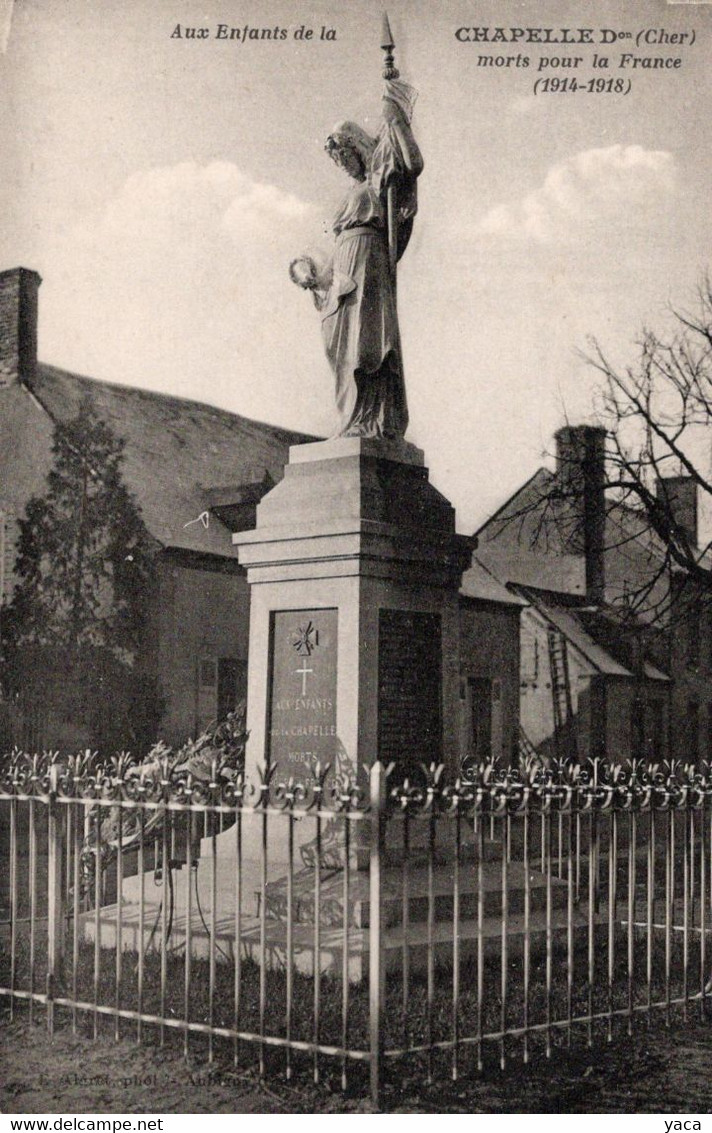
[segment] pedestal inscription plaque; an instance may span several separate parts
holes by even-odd
[[[268,763],[277,765],[276,780],[291,778],[306,785],[313,781],[313,770],[317,763],[334,765],[337,746],[336,723],[337,637],[338,613],[336,609],[273,611],[271,622],[271,651],[268,720]]]
[[[380,760],[386,764],[392,761],[397,765],[397,775],[401,778],[423,763],[439,762],[442,756],[441,675],[441,620],[438,614],[382,609],[379,615],[379,687],[378,710],[378,750]]]

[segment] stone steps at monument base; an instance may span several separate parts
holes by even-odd
[[[190,876],[192,886],[191,903],[197,908],[196,886],[204,915],[212,906],[212,893],[215,888],[219,916],[234,911],[236,888],[236,862],[228,858],[215,859],[215,877],[209,861],[191,875],[185,867],[172,870],[175,908],[186,908],[186,887]],[[335,927],[342,926],[345,896],[343,870],[322,875],[320,890],[321,922]],[[370,921],[370,884],[368,871],[351,870],[349,874],[348,906],[352,928],[368,928]],[[404,908],[404,871],[401,866],[383,870],[383,916],[387,928],[402,923]],[[408,869],[408,918],[414,924],[428,919],[430,881],[428,868],[415,866]],[[295,923],[314,924],[314,870],[301,870],[294,874],[292,885],[292,913]],[[453,866],[436,866],[432,872],[432,892],[435,921],[450,921],[453,916]],[[484,916],[499,916],[502,911],[502,862],[482,862]],[[466,863],[459,868],[460,914],[462,918],[477,917],[480,870],[478,863]],[[242,879],[242,913],[259,916],[262,894],[259,862],[243,862]],[[267,884],[265,891],[267,915],[270,919],[284,920],[287,915],[287,877],[283,876]],[[525,903],[525,878],[523,864],[511,861],[508,865],[508,902],[511,913],[523,912]],[[546,879],[539,871],[529,870],[529,899],[532,912],[546,906]],[[146,908],[156,908],[162,900],[163,886],[154,882],[155,873],[144,873],[143,898]],[[133,877],[124,881],[123,894],[125,903],[138,904],[141,897],[140,878]],[[555,878],[552,882],[552,903],[555,908],[565,907],[568,899],[567,883]]]
[[[409,968],[414,972],[426,970],[431,940],[434,961],[438,966],[451,964],[453,957],[453,925],[447,921],[434,924],[430,936],[427,924],[409,924],[407,934]],[[501,916],[483,919],[481,933],[476,919],[461,920],[459,928],[459,953],[462,964],[476,959],[481,941],[483,956],[487,959],[501,956],[503,930]],[[136,905],[123,905],[121,919],[121,948],[128,951],[139,950],[142,934],[145,947],[160,952],[162,945],[160,917],[145,915],[142,933]],[[553,947],[565,946],[568,938],[567,910],[555,910],[549,925],[543,910],[530,915],[528,929],[530,954],[537,957],[545,952],[548,931]],[[321,974],[339,978],[343,975],[344,932],[342,928],[325,926],[320,929],[319,953]],[[264,948],[268,969],[283,969],[287,962],[287,926],[285,921],[264,918]],[[369,960],[369,930],[362,928],[348,928],[348,969],[350,982],[358,982],[367,977]],[[294,969],[306,976],[314,972],[315,943],[313,926],[293,924],[292,935]],[[234,917],[216,917],[212,940],[217,962],[234,962],[236,933]],[[241,956],[259,965],[262,951],[262,925],[257,917],[243,917],[241,927]],[[190,928],[191,954],[196,959],[208,959],[211,946],[211,925],[209,916],[204,920],[193,911]],[[386,970],[395,972],[401,969],[404,945],[403,926],[394,926],[385,932]],[[118,906],[106,906],[101,912],[99,923],[100,948],[115,949],[118,936]],[[522,955],[527,937],[524,916],[518,915],[508,919],[506,942],[508,955]],[[184,954],[187,920],[183,915],[174,915],[166,947],[168,954]],[[574,911],[573,924],[574,939],[579,942],[587,938],[589,927],[588,911],[580,908]],[[93,944],[95,937],[94,913],[82,914],[82,934],[85,941]],[[602,908],[592,921],[595,934],[606,933],[607,911]]]
[[[453,869],[449,866],[434,868],[431,880],[427,869],[415,867],[407,871],[408,902],[407,913],[410,923],[422,923],[428,920],[431,891],[434,920],[450,922],[454,916]],[[382,887],[383,918],[387,928],[404,922],[405,879],[403,869],[385,869]],[[337,927],[342,925],[345,896],[342,872],[322,880],[320,888],[321,920]],[[314,876],[310,870],[292,878],[292,915],[297,923],[313,924],[315,907]],[[358,928],[368,928],[370,921],[369,873],[355,873],[350,876],[348,898],[351,925]],[[482,862],[483,911],[485,916],[502,915],[502,863]],[[477,863],[461,867],[459,879],[459,910],[462,919],[478,916],[480,869]],[[512,862],[508,864],[507,891],[510,913],[523,913],[526,899],[524,870],[521,863]],[[267,884],[266,895],[267,917],[285,920],[288,912],[288,887],[286,877]],[[544,909],[547,901],[546,879],[541,873],[529,870],[529,901],[532,912]],[[555,879],[551,881],[552,904],[557,908],[566,907],[568,892],[566,882]]]
[[[477,958],[481,936],[483,956],[488,959],[501,957],[503,937],[510,957],[522,955],[528,937],[531,957],[544,955],[549,932],[552,948],[567,948],[569,931],[567,907],[553,908],[548,923],[545,910],[531,911],[527,927],[523,914],[510,914],[505,935],[501,915],[483,917],[481,934],[477,918],[461,918],[459,926],[459,953],[462,964]],[[216,915],[214,931],[209,910],[200,912],[193,905],[190,923],[191,954],[197,959],[209,957],[212,937],[216,959],[220,962],[234,962],[237,924],[234,915]],[[429,930],[427,923],[409,923],[406,935],[409,965],[412,971],[423,971],[427,966],[431,938],[435,964],[448,966],[453,960],[453,924],[449,921],[439,921]],[[138,951],[143,937],[143,947],[161,951],[163,926],[160,905],[147,908],[141,929],[138,906],[124,902],[121,909],[121,948]],[[574,907],[571,922],[574,946],[586,944],[592,929],[597,946],[605,947],[610,928],[608,907],[603,901],[591,917],[585,902]],[[344,929],[339,926],[322,925],[320,932],[320,967],[322,974],[340,978],[343,971]],[[268,968],[283,969],[287,961],[287,921],[265,917],[264,928],[265,955]],[[348,979],[357,983],[368,975],[369,929],[348,927]],[[313,975],[315,950],[314,925],[292,923],[294,969],[306,975]],[[240,922],[241,956],[260,964],[262,926],[259,917],[243,915]],[[398,924],[385,929],[386,969],[396,972],[402,967],[404,943],[403,925]],[[99,919],[100,946],[111,949],[116,946],[119,929],[118,905],[102,907]],[[184,954],[188,922],[185,909],[178,909],[172,917],[170,934],[166,944],[168,954]],[[670,923],[674,942],[680,946],[684,929],[684,904],[676,899]],[[636,937],[645,939],[648,913],[647,901],[639,898],[633,911]],[[613,920],[622,948],[628,935],[628,903],[620,902]],[[652,921],[655,939],[664,940],[666,922],[664,901],[657,901]],[[95,942],[95,913],[89,912],[80,916],[80,933],[86,942]],[[700,935],[700,902],[688,906],[688,930],[692,939]],[[712,924],[705,922],[706,937],[712,935]]]

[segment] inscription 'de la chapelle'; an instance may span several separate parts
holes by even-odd
[[[269,765],[277,765],[276,779],[291,778],[306,785],[312,782],[316,763],[334,765],[337,747],[336,718],[337,644],[338,611],[330,608],[273,612],[271,628],[271,667],[268,738]]]

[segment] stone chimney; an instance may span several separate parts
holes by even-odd
[[[656,485],[656,494],[657,498],[664,501],[673,519],[685,532],[693,548],[698,547],[698,496],[697,485],[693,477],[685,475],[660,478]]]
[[[22,267],[0,272],[0,389],[19,383],[31,381],[35,374],[37,363],[37,338],[38,292],[42,278],[35,272]]]
[[[605,429],[598,426],[564,426],[555,433],[557,477],[566,502],[567,519],[564,530],[567,553],[584,556],[587,601],[597,605],[605,599]]]

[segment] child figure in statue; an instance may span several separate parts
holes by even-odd
[[[321,317],[325,351],[334,374],[339,425],[336,435],[395,439],[404,437],[408,419],[395,291],[395,280],[389,257],[388,232],[388,208],[394,209],[397,260],[403,253],[409,239],[416,210],[416,180],[424,165],[410,128],[414,92],[406,83],[389,79],[384,96],[383,123],[375,139],[354,122],[341,122],[327,138],[325,150],[350,176],[353,183],[333,220],[335,247],[332,264],[320,268],[312,257],[304,256],[292,262],[289,273],[296,284],[312,292]]]

